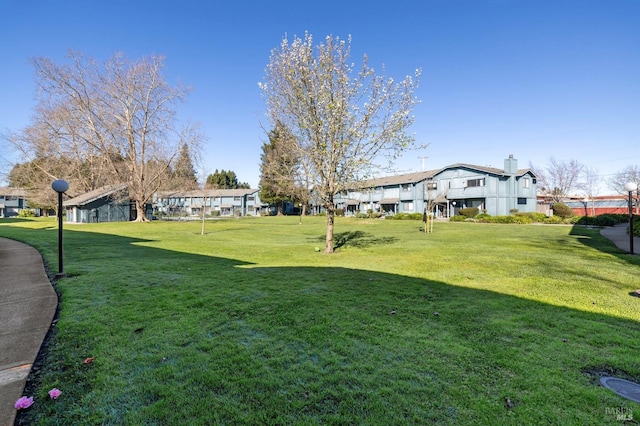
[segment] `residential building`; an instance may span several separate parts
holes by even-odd
[[[26,190],[19,188],[2,187],[0,190],[0,218],[17,216],[20,210],[28,208],[27,195]]]
[[[135,220],[137,213],[134,202],[128,197],[126,184],[114,184],[93,190],[63,202],[63,207],[66,208],[66,218],[68,223],[92,223],[107,222],[128,221]],[[147,215],[151,213],[150,205],[147,211]]]
[[[491,215],[507,215],[514,211],[523,212],[536,212],[536,176],[529,168],[519,169],[517,161],[511,154],[504,162],[504,169],[460,163],[433,170],[368,180],[360,186],[337,195],[334,199],[337,207],[344,209],[346,215],[362,212],[384,212],[388,214],[405,213],[423,213],[426,209],[438,217],[448,217],[454,215],[462,208],[475,207]]]
[[[173,191],[157,192],[154,197],[154,211],[158,214],[173,216],[201,216],[203,207],[205,215],[214,216],[259,216],[263,210],[266,211],[268,205],[264,205],[260,202],[258,189],[215,189],[211,190]]]

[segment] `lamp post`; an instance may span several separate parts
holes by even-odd
[[[633,192],[637,190],[637,183],[630,181],[624,184],[624,188],[628,193],[628,200],[629,222],[629,253],[634,255],[634,243],[633,220],[634,220],[633,213]]]
[[[57,279],[65,276],[63,265],[63,223],[62,212],[63,208],[62,203],[62,197],[63,193],[67,191],[69,187],[69,183],[64,180],[55,180],[52,184],[52,189],[58,193],[58,209],[57,213],[58,219],[58,261],[59,271],[56,275]]]
[[[584,209],[585,213],[584,218],[584,226],[587,227],[588,221],[588,211],[587,209],[588,205],[588,201],[589,201],[588,197],[584,197],[582,201],[584,205]]]
[[[299,213],[300,211],[299,219],[299,223],[301,226],[302,222],[302,203],[299,203]]]

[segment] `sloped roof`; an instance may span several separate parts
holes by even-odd
[[[213,189],[211,190],[203,190],[181,191],[161,191],[156,194],[158,198],[175,198],[182,197],[186,198],[195,197],[218,197],[243,196],[253,194],[259,191],[258,189]]]
[[[26,190],[22,188],[8,187],[0,187],[0,196],[14,196],[16,197],[25,198],[27,194]]]
[[[438,170],[432,170],[430,171],[418,172],[384,177],[367,180],[361,183],[363,187],[370,187],[387,186],[397,184],[420,182],[421,181],[433,177]]]
[[[445,170],[456,168],[466,168],[474,170],[493,174],[503,176],[509,176],[504,170],[492,167],[474,165],[466,163],[457,163],[452,165],[447,166],[439,170],[436,174],[437,174]],[[529,172],[533,173],[530,168],[526,168],[522,169],[518,169],[515,174],[517,176],[521,176]]]
[[[106,186],[90,191],[86,193],[70,199],[63,202],[63,206],[82,206],[90,203],[101,198],[107,197],[112,195],[117,192],[122,191],[127,189],[127,184],[115,184]]]
[[[435,176],[447,170],[459,168],[464,168],[500,176],[509,176],[504,170],[486,166],[481,166],[464,163],[456,163],[439,169],[397,175],[371,179],[364,181],[358,186],[365,187],[374,187],[414,183],[433,178]],[[518,169],[515,176],[521,176],[528,173],[533,173],[530,168]]]

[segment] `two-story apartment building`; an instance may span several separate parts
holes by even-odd
[[[169,191],[159,192],[154,196],[154,210],[159,213],[176,216],[201,216],[203,207],[206,215],[229,216],[258,216],[264,207],[260,201],[258,189],[216,189],[214,190],[196,190],[183,192],[179,191],[173,192]]]
[[[0,218],[7,217],[17,216],[20,210],[28,208],[26,197],[26,191],[19,188],[14,188],[2,187],[0,190]]]
[[[530,169],[518,169],[517,160],[511,154],[504,162],[504,169],[459,163],[433,170],[374,179],[364,182],[359,188],[343,192],[335,197],[336,207],[344,209],[346,214],[369,211],[393,213],[421,213],[428,209],[440,218],[455,215],[460,208],[475,207],[491,215],[507,215],[516,210],[520,212],[536,212],[536,177]]]

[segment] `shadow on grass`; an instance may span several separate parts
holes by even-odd
[[[59,321],[28,385],[28,394],[37,395],[38,403],[18,415],[17,424],[32,424],[49,420],[64,424],[178,424],[188,418],[195,424],[387,423],[390,418],[403,423],[474,424],[480,419],[487,424],[601,424],[607,421],[605,407],[620,407],[625,401],[597,385],[598,372],[615,371],[632,380],[640,380],[637,352],[640,330],[638,322],[545,304],[498,293],[380,272],[334,267],[248,267],[246,262],[141,246],[145,240],[71,230],[65,234],[67,268],[76,275],[56,284],[63,296]],[[49,259],[55,259],[55,230],[20,231],[22,240],[32,241]],[[342,235],[345,245],[380,243],[361,231]],[[64,396],[54,402],[42,400],[53,385],[63,390]],[[516,405],[508,410],[503,406],[506,396]],[[81,363],[88,355],[96,359],[92,364]]]
[[[338,249],[343,247],[364,248],[376,245],[392,244],[398,240],[394,237],[379,237],[372,234],[361,231],[348,231],[350,232],[334,233],[334,249]],[[320,236],[315,239],[315,241],[324,242],[326,237],[324,236]]]
[[[13,217],[9,218],[0,218],[0,224],[7,224],[25,222],[29,220],[30,219],[16,217]]]
[[[600,228],[590,228],[579,225],[574,225],[569,235],[578,236],[577,240],[584,245],[602,252],[610,254],[630,264],[640,266],[640,255],[629,255],[629,253],[619,248],[609,239],[600,233]]]

